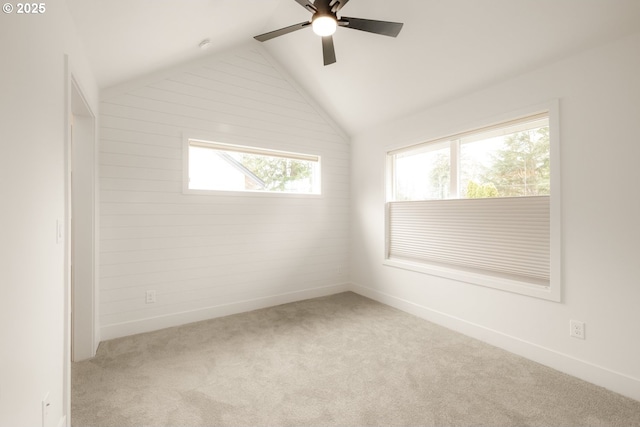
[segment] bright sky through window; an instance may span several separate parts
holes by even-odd
[[[459,136],[402,150],[391,155],[392,161],[393,200],[424,200],[466,198],[506,197],[550,195],[550,152],[548,118],[542,118],[499,129]]]
[[[201,141],[190,140],[188,150],[188,190],[244,191],[293,193],[300,194],[320,194],[320,160],[319,156],[285,152]]]

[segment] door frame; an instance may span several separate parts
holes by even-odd
[[[68,56],[64,55],[65,94],[65,228],[65,279],[65,359],[64,410],[68,424],[70,426],[71,362],[94,357],[100,340],[98,313],[98,242],[97,167],[97,120],[70,65]],[[75,231],[72,234],[72,217]],[[72,279],[76,285],[72,290]]]

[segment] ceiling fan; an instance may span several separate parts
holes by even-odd
[[[338,26],[392,37],[396,37],[402,28],[402,23],[347,17],[338,18],[337,13],[347,4],[349,0],[316,0],[312,2],[309,0],[294,0],[299,4],[313,14],[311,20],[300,23],[253,37],[257,40],[263,42],[279,36],[287,34],[310,26],[316,34],[322,37],[323,54],[325,66],[336,62],[335,50],[332,36],[335,32]]]

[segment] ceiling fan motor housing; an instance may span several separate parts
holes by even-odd
[[[330,5],[330,0],[326,0],[324,1],[316,1],[314,4],[316,10],[313,14],[312,19],[312,23],[316,19],[320,17],[326,16],[327,17],[331,17],[337,21],[337,17],[336,13]]]

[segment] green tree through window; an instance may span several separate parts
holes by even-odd
[[[469,180],[467,185],[466,192],[466,198],[481,198],[500,197],[499,193],[497,189],[493,183],[485,184],[481,185],[472,180]]]
[[[282,191],[290,189],[293,186],[303,183],[308,183],[312,173],[312,167],[310,162],[278,157],[244,154],[242,157],[242,164],[264,182],[264,190],[269,191]]]
[[[550,195],[550,139],[548,118],[541,114],[521,121],[514,121],[502,127],[494,126],[475,132],[470,132],[398,150],[389,154],[393,171],[390,182],[393,187],[394,200],[436,200],[465,198],[470,199]]]
[[[491,168],[485,171],[482,175],[483,183],[479,186],[492,185],[496,187],[498,197],[526,196],[549,195],[550,188],[549,127],[543,127],[536,129],[514,133],[505,138],[503,148],[492,155],[493,161]]]

